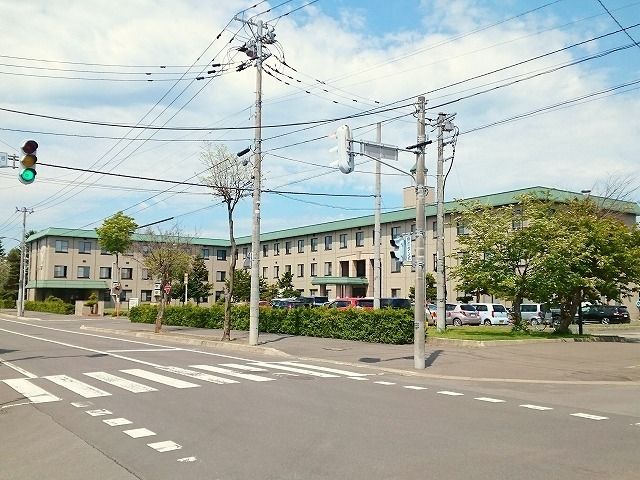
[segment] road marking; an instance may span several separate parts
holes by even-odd
[[[200,385],[166,376],[151,372],[141,369],[124,369],[126,370],[119,370],[124,373],[142,378],[166,385],[171,386],[175,388],[188,388],[199,387]]]
[[[261,367],[277,369],[286,371],[325,378],[336,378],[339,376],[332,374],[326,373],[299,368],[283,365],[279,363],[257,362],[253,363],[253,364]]]
[[[129,420],[124,418],[114,418],[110,419],[106,419],[102,421],[110,426],[118,426],[127,425],[133,423]]]
[[[381,381],[375,381],[374,383],[382,385],[393,385],[397,384],[395,382]]]
[[[89,406],[92,405],[92,402],[88,401],[83,401],[81,402],[72,402],[71,405],[77,408],[84,408]]]
[[[267,370],[263,368],[260,368],[241,364],[228,363],[224,364],[219,364],[224,367],[229,367],[252,372],[266,372]]]
[[[272,381],[276,379],[245,373],[235,372],[235,371],[224,368],[207,365],[190,365],[190,367],[213,372],[223,374],[230,376],[258,382]]]
[[[167,366],[165,367],[157,367],[163,370],[177,374],[182,375],[204,381],[217,384],[224,384],[239,383],[238,381],[212,375],[200,372],[172,366]]]
[[[350,377],[364,377],[374,375],[354,372],[343,370],[330,368],[319,366],[312,365],[295,362],[279,362],[279,364],[288,365],[296,367],[310,368],[314,370],[317,370],[330,373],[333,373]]]
[[[110,353],[115,353],[136,352],[154,352],[175,351],[179,351],[182,349],[176,348],[166,347],[168,348],[161,348],[139,349],[120,349],[108,350],[105,352]]]
[[[157,435],[155,433],[145,428],[137,428],[139,429],[126,430],[122,432],[133,438],[138,438]]]
[[[194,462],[198,459],[194,456],[190,456],[192,457],[186,457],[178,459],[176,460],[179,462]]]
[[[62,399],[50,393],[29,381],[25,379],[8,379],[2,381],[33,403],[44,403],[58,401]]]
[[[157,389],[149,386],[132,381],[104,372],[89,372],[83,374],[85,375],[115,386],[134,393],[142,393],[146,392],[157,391]]]
[[[84,412],[92,416],[98,416],[111,415],[112,413],[111,411],[104,409],[98,409],[94,410],[89,410]]]
[[[34,374],[16,365],[11,362],[4,360],[0,357],[0,363],[1,365],[5,365],[10,368],[29,378],[33,379],[38,377]]]
[[[596,420],[605,420],[609,419],[609,417],[594,415],[583,413],[574,413],[569,415],[573,416],[587,419]]]
[[[428,388],[424,387],[416,386],[408,385],[410,386],[404,386],[402,387],[406,389],[417,390],[425,390]]]
[[[506,400],[497,399],[489,397],[477,397],[473,399],[477,400],[492,403],[504,403],[505,401]]]
[[[553,410],[553,408],[549,407],[535,405],[529,404],[523,404],[519,406],[521,407],[536,410],[545,411],[549,410]]]
[[[52,376],[47,376],[43,377],[58,385],[63,387],[86,398],[93,398],[106,396],[110,396],[112,394],[107,392],[75,379],[66,375],[54,375]]]
[[[170,451],[177,450],[182,448],[182,446],[172,441],[162,441],[164,442],[149,443],[148,446],[160,452],[165,452]]]
[[[353,380],[362,381],[368,381],[368,378],[359,377],[355,377],[349,376],[351,377],[346,377]]]
[[[462,396],[465,394],[461,393],[452,391],[448,391],[444,390],[446,391],[438,391],[437,393],[439,394],[451,396]]]

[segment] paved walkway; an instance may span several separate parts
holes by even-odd
[[[85,331],[115,335],[138,335],[146,340],[169,341],[204,345],[214,348],[234,348],[248,352],[254,350],[266,353],[282,353],[297,357],[319,359],[331,362],[372,366],[439,378],[455,378],[484,381],[543,383],[617,383],[640,382],[640,342],[548,342],[516,343],[506,342],[493,346],[471,348],[457,345],[426,345],[426,369],[414,370],[413,345],[388,345],[344,340],[260,333],[258,348],[248,346],[248,331],[232,331],[232,342],[221,345],[221,330],[200,329],[184,327],[164,326],[162,335],[153,335],[153,324],[132,324],[127,318],[93,317],[84,318],[27,311],[26,316],[35,322],[57,323],[56,328],[77,329],[82,325]],[[637,330],[609,328],[606,333],[638,338],[640,331],[639,326]],[[0,317],[15,319],[15,313],[5,310]]]

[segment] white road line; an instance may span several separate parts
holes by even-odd
[[[492,403],[504,403],[505,401],[506,400],[497,399],[489,397],[476,397],[473,399],[477,400]]]
[[[81,402],[72,402],[71,405],[77,408],[84,408],[89,406],[93,404],[92,402],[88,401],[83,401]]]
[[[28,378],[37,378],[38,376],[12,363],[1,358],[0,359],[0,365],[5,365],[10,368],[11,368],[16,371]]]
[[[410,386],[404,386],[402,387],[406,389],[417,390],[424,390],[428,389],[426,387],[414,386],[408,385]]]
[[[186,457],[178,459],[176,460],[179,462],[194,462],[198,459],[194,456],[189,456],[191,457]]]
[[[108,350],[105,352],[110,353],[115,353],[136,352],[155,352],[176,351],[180,351],[182,350],[178,348],[174,348],[168,347],[166,348],[161,348],[139,349],[120,349]]]
[[[437,393],[439,394],[451,396],[461,396],[465,395],[463,393],[451,391],[446,391],[438,391]]]
[[[368,381],[368,378],[359,377],[355,377],[349,376],[351,377],[346,377],[352,380],[361,381]]]
[[[145,428],[137,428],[139,429],[126,430],[122,432],[133,438],[138,438],[157,435],[155,433]]]
[[[98,416],[111,415],[112,413],[111,411],[104,409],[98,409],[94,410],[88,410],[84,412],[88,414],[91,416]]]
[[[397,384],[395,382],[381,381],[375,381],[374,383],[382,385],[393,385]]]
[[[596,420],[605,420],[609,419],[609,417],[594,415],[583,413],[574,413],[569,415],[573,416],[587,419]]]
[[[123,389],[135,393],[142,393],[146,392],[157,391],[157,389],[152,387],[129,380],[104,372],[88,372],[83,374],[88,376]]]
[[[204,381],[217,384],[226,384],[239,383],[238,381],[212,375],[200,372],[172,366],[167,366],[165,367],[157,367],[160,369],[172,373],[182,375]]]
[[[182,448],[182,446],[172,441],[162,441],[164,442],[149,443],[148,446],[154,449],[159,452],[165,452],[169,451],[178,450]]]
[[[364,377],[374,375],[354,372],[343,370],[330,368],[319,366],[312,365],[295,362],[277,362],[280,364],[286,365],[290,365],[296,367],[308,368],[325,372],[348,376],[349,377]]]
[[[112,394],[80,381],[66,375],[54,375],[52,376],[48,376],[42,377],[48,380],[71,391],[80,395],[85,398],[93,398],[106,396],[110,396]]]
[[[253,364],[261,367],[277,369],[286,371],[291,372],[326,378],[337,378],[338,375],[331,374],[309,370],[307,369],[298,368],[282,365],[279,363],[257,362],[253,363]]]
[[[110,419],[106,419],[102,421],[110,426],[118,426],[127,425],[133,423],[129,420],[124,418],[114,418]]]
[[[252,374],[236,372],[235,371],[224,368],[207,365],[190,365],[190,367],[213,372],[223,374],[230,376],[244,379],[257,382],[273,381],[275,379]]]
[[[200,385],[193,383],[170,377],[141,369],[126,369],[124,370],[120,370],[121,372],[138,377],[180,389],[187,388],[199,387]]]
[[[44,403],[58,401],[62,399],[50,393],[29,381],[25,379],[8,379],[2,381],[33,403]]]
[[[266,372],[267,370],[263,368],[260,368],[241,364],[227,363],[225,364],[219,364],[223,367],[228,367],[246,371],[255,372]]]
[[[553,408],[549,407],[542,406],[530,404],[523,404],[519,406],[521,407],[536,410],[542,411],[553,410]]]

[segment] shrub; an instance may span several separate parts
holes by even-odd
[[[66,303],[61,299],[52,296],[43,301],[26,301],[24,306],[25,310],[35,311],[64,314],[73,314],[75,310],[74,305]]]
[[[16,301],[12,299],[0,299],[0,308],[8,309],[12,309],[16,308]]]
[[[260,308],[260,332],[344,339],[377,343],[404,344],[413,342],[413,312],[409,310],[397,309],[365,310],[357,309],[338,310],[321,308],[306,308],[284,309]],[[170,306],[165,309],[164,324],[202,328],[221,329],[224,317],[224,308],[218,304],[207,308],[191,305],[184,306]],[[132,322],[143,323],[154,323],[157,312],[157,306],[153,304],[144,304],[130,309],[129,317]],[[231,329],[245,331],[249,329],[249,306],[241,305],[232,307],[231,320]]]

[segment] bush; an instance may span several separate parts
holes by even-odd
[[[64,314],[72,314],[76,311],[74,305],[66,303],[63,300],[56,297],[50,296],[44,301],[26,301],[24,306],[25,310],[35,311]]]
[[[7,309],[12,309],[16,308],[16,301],[12,299],[3,299],[5,300],[0,299],[0,308]]]
[[[412,310],[394,309],[368,310],[355,309],[339,310],[320,308],[306,308],[284,309],[261,308],[259,328],[261,332],[343,339],[376,343],[404,344],[413,342],[413,314]],[[166,307],[163,324],[214,329],[222,328],[224,316],[223,306],[216,305],[206,308],[193,305]],[[129,317],[132,322],[141,323],[155,323],[158,307],[154,304],[144,304],[130,309]],[[231,329],[245,331],[249,329],[249,305],[233,306],[231,317]]]

